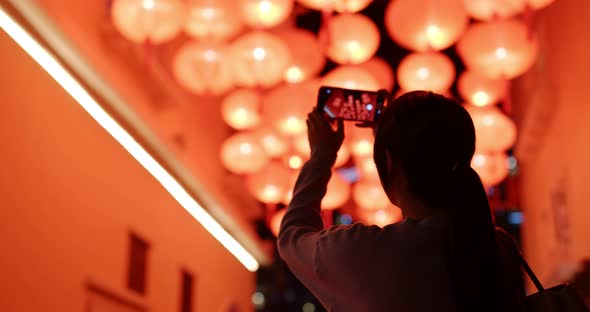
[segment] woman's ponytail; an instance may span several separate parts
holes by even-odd
[[[485,189],[477,173],[467,164],[459,164],[453,168],[451,175],[450,191],[447,203],[450,223],[447,257],[452,280],[453,290],[457,305],[458,311],[501,311],[497,303],[499,298],[494,298],[498,293],[498,286],[496,270],[497,256],[495,229]]]

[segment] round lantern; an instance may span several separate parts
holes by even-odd
[[[541,9],[549,5],[555,1],[556,0],[526,0],[526,5],[533,8],[534,9]]]
[[[393,71],[389,63],[378,57],[374,57],[359,66],[364,69],[376,78],[376,79],[379,84],[380,89],[392,90],[394,86],[394,76]]]
[[[281,223],[287,211],[287,209],[285,208],[280,210],[275,211],[271,218],[270,219],[269,224],[269,228],[273,234],[274,234],[277,238],[280,230]]]
[[[336,167],[340,167],[346,164],[350,158],[350,152],[349,147],[343,144],[337,154],[336,160],[334,166]]]
[[[399,85],[404,91],[425,90],[441,93],[447,92],[453,83],[455,76],[455,68],[451,60],[445,55],[439,52],[418,52],[407,55],[399,64],[397,73]]]
[[[317,95],[321,86],[323,86],[323,82],[322,78],[318,77],[315,77],[308,80],[301,83],[301,84],[311,92]]]
[[[461,39],[457,45],[457,50],[467,67],[469,69],[491,79],[512,79],[526,72],[535,62],[538,52],[538,42],[524,23],[516,20],[499,20],[483,23],[477,23],[471,26]]]
[[[249,133],[238,133],[226,139],[221,148],[221,160],[224,166],[230,171],[237,174],[247,174],[255,172],[266,166],[269,160],[262,147],[257,141],[255,136]]]
[[[374,161],[373,157],[364,157],[360,158],[355,158],[355,163],[358,170],[362,179],[367,180],[375,180],[379,181],[379,177],[375,162]]]
[[[470,106],[468,110],[473,120],[476,133],[476,149],[480,152],[497,152],[504,151],[512,147],[515,143],[517,131],[514,122],[504,114],[497,108],[492,106],[482,108]]]
[[[404,47],[411,50],[417,51],[440,50],[450,47],[461,36],[467,25],[468,21],[468,17],[465,11],[462,0],[396,0],[390,2],[385,14],[385,25],[388,32],[392,39]]]
[[[297,153],[291,153],[293,154],[289,154],[285,155],[284,160],[286,165],[291,169],[296,170],[301,169],[301,168],[306,160],[303,156]]]
[[[502,153],[490,153],[486,154],[480,153],[476,153],[473,158],[471,164],[472,168],[477,172],[481,179],[483,184],[487,186],[494,186],[500,183],[508,176],[509,172],[507,156]]]
[[[283,79],[285,71],[291,62],[291,58],[289,50],[286,44],[277,36],[267,32],[262,32],[258,31],[249,33],[238,38],[232,45],[231,50],[232,61],[234,65],[234,73],[236,81],[239,85],[252,87],[257,86],[269,87],[278,83]]]
[[[185,15],[184,6],[182,0],[116,0],[112,3],[111,14],[114,26],[123,36],[132,41],[138,43],[143,43],[147,41],[154,44],[162,43],[175,37],[181,30]]]
[[[259,27],[270,28],[276,26],[286,20],[293,8],[293,4],[294,0],[238,0],[241,2],[242,14],[244,20],[250,27]]]
[[[299,171],[293,171],[291,174],[291,176],[289,182],[289,188],[282,202],[284,204],[288,206],[293,197],[294,188],[297,180],[299,176]]]
[[[471,16],[477,19],[487,21],[494,19],[504,19],[509,18],[521,12],[524,8],[524,4],[523,0],[511,0],[507,1],[489,0],[463,0],[467,13]]]
[[[183,45],[177,52],[173,61],[172,71],[177,82],[184,88],[196,94],[202,94],[206,93],[219,94],[229,90],[233,85],[233,72],[227,47],[223,43],[217,42],[200,42],[192,41]]]
[[[518,6],[519,5],[530,8],[531,9],[537,9],[535,10],[541,9],[547,6],[555,1],[556,0],[504,0],[514,6]]]
[[[350,196],[351,188],[349,183],[340,176],[337,172],[333,172],[330,180],[327,186],[327,191],[324,197],[321,202],[321,209],[326,210],[332,210],[337,209],[343,205],[347,202]]]
[[[261,170],[247,177],[247,186],[256,199],[264,203],[271,204],[278,204],[284,199],[289,189],[290,177],[290,171],[285,167],[275,163],[271,163]]]
[[[298,153],[309,158],[310,154],[310,147],[308,139],[307,133],[302,133],[302,134],[295,137],[293,146]]]
[[[188,5],[187,18],[184,27],[185,31],[190,35],[200,39],[214,38],[215,39],[227,39],[232,37],[238,33],[243,27],[243,22],[240,14],[235,8],[238,4],[237,0],[214,1],[208,0],[190,0]]]
[[[373,153],[374,137],[373,130],[369,128],[362,128],[354,127],[349,131],[350,135],[350,145],[352,153],[355,157],[372,157]]]
[[[458,82],[458,90],[462,97],[468,102],[473,105],[481,107],[495,104],[499,101],[506,95],[508,88],[508,81],[503,79],[498,79],[494,80],[481,76],[474,72],[470,71],[465,71],[460,75]]]
[[[345,64],[357,64],[365,62],[375,54],[379,46],[380,40],[380,36],[378,28],[367,16],[360,14],[350,14],[344,13],[331,18],[329,23],[320,32],[320,40],[328,43],[326,53],[328,57],[336,63]]]
[[[301,155],[305,157],[305,159],[309,159],[311,151],[310,148],[308,138],[306,133],[298,136],[294,139],[294,147],[297,152]],[[334,166],[338,167],[342,166],[346,164],[350,158],[351,153],[349,148],[347,144],[343,144],[337,154],[336,160]]]
[[[301,4],[309,8],[320,11],[330,11],[345,12],[352,13],[360,11],[368,6],[373,0],[298,0]]]
[[[360,209],[357,211],[357,215],[362,222],[368,225],[374,225],[382,227],[401,221],[403,218],[401,210],[397,207],[392,205],[384,209],[378,209],[370,210]]]
[[[351,89],[373,91],[379,90],[379,84],[375,77],[361,67],[348,65],[349,66],[340,66],[334,69],[324,76],[322,81],[322,85],[327,86]]]
[[[284,84],[270,91],[263,99],[263,113],[268,122],[276,127],[282,134],[289,135],[295,135],[303,133],[307,130],[306,121],[306,116],[311,110],[315,102],[316,94],[313,93],[310,88],[306,88],[300,84]]]
[[[221,104],[222,115],[225,122],[234,129],[241,130],[253,128],[259,124],[260,120],[259,109],[261,98],[258,92],[250,89],[237,89],[226,95]]]
[[[384,209],[391,205],[387,195],[384,191],[379,181],[371,180],[361,180],[354,185],[353,190],[352,196],[354,201],[361,209],[372,210],[380,209]]]
[[[321,71],[325,63],[325,59],[318,41],[315,35],[309,31],[298,29],[291,29],[280,34],[281,37],[288,47],[292,57],[292,61],[285,71],[284,76],[285,81],[292,83],[298,83],[316,75]]]
[[[276,129],[270,126],[265,126],[257,129],[254,133],[255,136],[260,145],[262,146],[266,154],[271,157],[279,157],[285,154],[289,148],[289,144],[287,140],[281,135],[280,135]]]

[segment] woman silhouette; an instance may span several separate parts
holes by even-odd
[[[393,101],[385,110],[375,130],[374,158],[383,188],[391,202],[401,208],[405,220],[382,228],[357,224],[323,229],[320,207],[337,153],[344,139],[343,121],[337,121],[337,130],[317,109],[308,115],[308,133],[311,149],[311,157],[302,170],[296,184],[293,198],[283,219],[278,240],[279,253],[294,273],[322,303],[328,311],[401,311],[405,312],[488,311],[518,311],[524,296],[524,287],[519,263],[514,253],[518,248],[508,234],[495,228],[484,188],[477,174],[469,165],[475,150],[475,132],[473,122],[465,109],[455,101],[430,92],[416,91],[405,94]]]

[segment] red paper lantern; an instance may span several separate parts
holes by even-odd
[[[256,172],[266,166],[269,160],[262,147],[258,142],[255,136],[250,133],[243,132],[234,135],[226,139],[221,148],[221,160],[223,165],[230,171],[237,174],[248,174]]]
[[[470,71],[465,71],[460,75],[458,82],[458,89],[463,99],[473,105],[481,107],[495,104],[499,101],[506,95],[508,88],[508,81],[503,79],[498,79],[494,80],[481,76],[474,72]]]
[[[306,160],[304,157],[296,153],[291,153],[293,154],[287,154],[284,160],[287,166],[291,169],[296,170],[301,169],[301,168]]]
[[[218,39],[227,39],[236,35],[243,28],[243,22],[240,13],[235,8],[240,3],[236,0],[213,1],[209,0],[189,0],[187,19],[184,25],[185,31],[190,35],[200,39],[205,39],[209,38]]]
[[[224,44],[220,42],[200,42],[192,41],[183,45],[177,52],[174,58],[173,65],[173,73],[176,80],[181,86],[190,91],[197,94],[211,93],[214,94],[220,94],[229,90],[233,85],[233,74],[228,47]]]
[[[357,64],[365,62],[375,54],[379,46],[380,40],[379,30],[372,20],[365,15],[344,13],[331,18],[329,24],[320,33],[320,38],[324,38],[328,35],[327,39],[328,44],[326,53],[328,57],[336,63],[345,64]]]
[[[370,210],[386,209],[391,204],[381,185],[379,181],[373,180],[361,180],[354,185],[352,197],[355,202],[361,209]]]
[[[354,13],[360,11],[368,6],[373,0],[298,0],[301,4],[307,7],[315,10],[324,11],[332,11]]]
[[[249,26],[257,28],[259,27],[270,28],[278,25],[287,19],[293,8],[293,4],[294,0],[238,0],[241,2],[242,14],[244,20]]]
[[[508,161],[507,156],[503,153],[490,153],[486,154],[480,153],[476,153],[473,158],[471,164],[472,168],[477,172],[481,179],[483,184],[487,186],[494,186],[502,182],[509,174]]]
[[[317,95],[321,86],[322,86],[323,81],[322,78],[318,77],[314,77],[314,78],[308,80],[302,83],[301,84],[311,92]]]
[[[379,90],[379,84],[375,77],[371,75],[368,71],[358,66],[346,65],[348,66],[340,66],[328,73],[322,80],[322,85],[327,86],[351,89],[373,91]]]
[[[462,0],[395,0],[390,3],[386,10],[385,17],[385,25],[388,32],[392,39],[404,47],[411,50],[418,51],[441,50],[451,46],[461,35],[467,26],[468,18],[464,8]]]
[[[358,66],[364,69],[376,78],[377,82],[379,83],[380,89],[392,90],[394,86],[394,77],[393,70],[389,64],[389,63],[378,57],[374,57]]]
[[[112,3],[111,14],[114,26],[123,36],[132,41],[138,43],[143,43],[147,41],[154,44],[163,43],[173,38],[179,33],[182,28],[185,16],[184,6],[182,0],[116,0]]]
[[[517,5],[521,5],[529,8],[538,10],[543,8],[554,2],[556,0],[505,0],[509,3],[510,3],[515,6]]]
[[[524,10],[524,2],[521,0],[512,1],[498,0],[464,0],[465,9],[469,15],[479,20],[488,21],[494,19],[504,19],[512,17]]]
[[[263,148],[266,154],[271,157],[279,157],[283,155],[287,152],[289,148],[289,144],[286,138],[281,135],[274,127],[268,126],[264,126],[255,130],[254,134],[256,138],[259,143]]]
[[[295,137],[293,143],[294,149],[300,154],[308,158],[310,157],[310,147],[308,139],[307,133],[302,133],[302,134]]]
[[[223,120],[230,126],[235,129],[240,130],[250,129],[256,126],[260,123],[260,117],[259,112],[261,100],[260,94],[257,91],[249,89],[236,89],[227,95],[223,100],[221,105]]]
[[[397,74],[400,86],[404,91],[425,90],[441,93],[447,92],[453,83],[455,76],[455,69],[451,60],[444,54],[437,52],[418,52],[407,55],[400,63]]]
[[[285,71],[291,63],[291,56],[287,45],[277,36],[267,32],[258,31],[249,33],[238,38],[233,44],[231,48],[231,53],[236,81],[239,85],[252,87],[259,86],[270,87],[282,81],[284,76]]]
[[[490,106],[482,108],[478,107],[470,106],[468,110],[473,120],[476,133],[476,150],[483,153],[496,152],[502,152],[512,147],[516,140],[517,131],[513,121],[504,114],[496,107]]]
[[[292,171],[289,183],[289,188],[284,199],[283,199],[282,203],[288,206],[293,197],[294,188],[300,172],[298,171]]]
[[[353,127],[348,131],[349,135],[349,143],[351,147],[352,154],[356,157],[372,157],[373,152],[374,138],[373,130],[369,128],[363,128]]]
[[[340,167],[344,165],[349,161],[350,157],[350,150],[348,146],[343,144],[337,154],[336,160],[334,166],[336,167]]]
[[[479,23],[473,24],[461,39],[457,45],[457,50],[468,68],[483,76],[493,79],[512,79],[526,72],[535,62],[539,49],[537,39],[531,33],[525,24],[519,21],[513,19],[511,20],[500,20],[483,23]]]
[[[322,200],[321,205],[321,209],[326,210],[332,210],[337,209],[344,205],[348,200],[350,196],[351,188],[349,183],[340,176],[337,172],[333,172],[330,180],[328,184],[326,194]]]
[[[401,210],[397,207],[392,205],[384,209],[377,209],[371,210],[359,209],[357,212],[359,219],[364,223],[368,225],[374,225],[382,227],[401,221],[403,217]]]
[[[355,158],[355,162],[356,166],[359,171],[361,178],[365,180],[374,180],[379,181],[379,177],[375,162],[374,161],[373,157],[363,157],[361,158]]]
[[[306,132],[294,138],[294,147],[298,154],[303,156],[305,159],[309,159],[311,152],[308,139]],[[351,154],[348,144],[343,144],[337,154],[337,157],[335,162],[334,167],[340,167],[344,165],[349,161]]]
[[[306,116],[312,109],[317,95],[311,91],[311,89],[299,84],[284,84],[270,91],[263,99],[263,113],[268,122],[276,127],[283,135],[295,135],[303,133],[307,130],[306,123]]]
[[[290,51],[292,57],[292,61],[286,70],[284,76],[285,81],[292,83],[299,83],[316,75],[321,71],[325,64],[325,59],[318,41],[315,35],[309,31],[298,29],[291,29],[280,34],[281,37],[287,45]]]
[[[247,177],[247,186],[256,199],[264,203],[271,204],[278,204],[284,199],[289,189],[290,171],[286,168],[276,163],[270,163],[261,170]]]

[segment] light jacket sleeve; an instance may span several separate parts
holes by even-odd
[[[326,192],[328,182],[331,177],[331,157],[312,157],[304,165],[296,182],[293,197],[282,220],[278,238],[278,248],[281,256],[297,276],[301,279],[300,275],[311,278],[315,276],[314,266],[316,247],[320,233],[323,229],[323,221],[321,215],[321,201]]]
[[[293,198],[282,221],[278,239],[278,247],[280,255],[300,281],[326,306],[331,302],[337,301],[333,296],[341,296],[345,294],[342,290],[347,287],[342,283],[349,283],[348,279],[340,280],[345,277],[340,269],[355,267],[354,261],[363,250],[371,248],[371,243],[380,230],[377,226],[369,227],[359,224],[334,226],[324,229],[321,213],[321,201],[326,192],[328,182],[332,173],[331,167],[333,163],[334,158],[324,157],[312,157],[303,167],[296,183]]]

